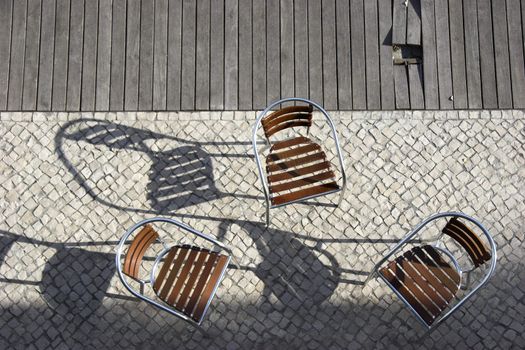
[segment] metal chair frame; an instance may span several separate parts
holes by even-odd
[[[196,321],[175,309],[162,304],[144,295],[144,286],[149,283],[152,288],[155,281],[155,275],[159,264],[173,246],[169,246],[164,240],[157,238],[156,240],[163,245],[164,249],[157,255],[150,273],[150,278],[147,280],[136,279],[129,276],[125,277],[122,268],[122,257],[124,254],[124,247],[129,237],[139,228],[149,223],[158,222],[162,222],[172,224],[205,240],[210,242],[219,247],[223,250],[229,253],[228,259],[226,265],[228,266],[233,256],[231,249],[226,246],[221,242],[211,236],[196,230],[179,221],[168,218],[154,217],[156,218],[146,219],[139,222],[126,231],[124,235],[121,239],[117,247],[117,252],[115,260],[119,278],[122,282],[128,291],[136,297],[158,308],[184,320],[196,326],[200,326],[209,307],[211,302],[214,297],[219,286],[225,275],[226,269],[220,274],[219,281],[214,288],[205,308],[200,323]],[[140,283],[140,291],[136,291],[128,282],[125,278],[130,278]],[[154,293],[158,296],[157,292]]]
[[[285,98],[271,103],[258,117],[254,126],[252,134],[252,146],[259,174],[262,184],[266,202],[266,226],[269,226],[270,220],[270,209],[281,207],[287,205],[305,201],[311,199],[333,193],[341,192],[337,206],[339,206],[343,199],[347,184],[346,175],[342,153],[335,125],[333,121],[325,109],[315,102],[302,98]],[[340,165],[340,169],[342,177],[342,184],[341,188],[291,201],[283,204],[275,205],[271,205],[268,183],[263,170],[257,146],[257,133],[261,124],[262,120],[266,115],[273,108],[278,105],[287,102],[299,102],[306,103],[313,106],[321,112],[325,117],[330,128],[335,142],[337,154]],[[308,127],[307,135],[309,134],[310,128]]]
[[[495,271],[497,256],[496,245],[492,237],[486,228],[477,220],[463,213],[457,212],[443,212],[431,216],[426,219],[410,232],[398,243],[380,260],[376,264],[365,281],[365,284],[376,275],[379,275],[382,279],[403,302],[423,325],[427,328],[427,331],[433,330],[447,319],[469,299],[478,292],[480,288],[486,284]],[[474,224],[483,232],[489,243],[491,252],[490,265],[484,277],[468,294],[464,296],[444,315],[440,317],[430,326],[426,323],[416,311],[405,299],[386,279],[383,275],[379,273],[379,268],[385,263],[407,243],[415,237],[425,226],[434,221],[444,217],[453,217],[462,218]],[[460,277],[460,288],[465,289],[466,286],[462,286],[463,282],[463,276],[466,275],[467,279],[467,286],[470,278],[470,273],[477,268],[475,267],[469,270],[462,270],[454,255],[444,247],[440,247],[440,240],[443,235],[442,232],[434,237],[423,241],[436,243],[432,246],[447,255],[451,260],[458,272]]]

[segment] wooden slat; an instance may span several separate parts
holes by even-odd
[[[331,110],[335,110],[338,108],[337,95],[337,62],[336,39],[336,25],[335,0],[322,0],[322,42],[323,64],[323,105],[325,109]]]
[[[125,71],[125,83],[124,106],[124,110],[138,110],[138,104],[139,64],[140,27],[140,0],[128,0],[127,5],[127,33]]]
[[[9,70],[11,47],[11,40],[13,0],[0,1],[0,33],[3,33],[0,36],[0,110],[4,110],[7,109],[7,103],[9,83]]]
[[[454,0],[449,2],[449,18],[450,30],[451,52],[452,71],[453,83],[453,90],[454,108],[459,109],[465,109],[467,105],[466,68],[465,67],[464,38],[463,18],[462,1]]]
[[[56,0],[56,13],[54,47],[54,64],[52,86],[52,109],[55,111],[62,111],[66,110],[67,81],[68,63],[69,39],[69,26],[70,0]]]
[[[325,160],[326,158],[324,152],[317,153],[298,158],[277,163],[273,163],[267,166],[267,172],[271,173],[273,172],[280,171],[299,166],[310,163],[316,161]]]
[[[478,33],[477,12],[477,5],[475,1],[469,1],[467,0],[463,2],[464,14],[465,36],[466,71],[467,77],[467,85],[468,107],[471,109],[480,109],[482,106],[481,79],[480,70],[480,58]]]
[[[36,109],[37,101],[38,72],[39,66],[40,26],[41,28],[41,0],[28,0],[25,47],[24,72],[23,85],[22,108],[24,110],[32,110]]]
[[[195,109],[200,110],[205,110],[209,109],[209,50],[210,24],[210,2],[205,0],[203,1],[197,1],[197,16],[196,69],[196,86]]]
[[[116,15],[112,15],[111,54],[111,59],[110,94],[110,110],[124,110],[125,73],[126,51],[126,20],[125,16],[120,16],[115,14],[120,14],[127,13],[126,0],[113,0],[112,13]]]
[[[274,151],[304,143],[310,143],[310,141],[307,137],[299,136],[301,137],[297,137],[287,140],[281,141],[276,143],[272,146],[271,150]]]
[[[294,24],[293,11],[293,0],[280,0],[280,50],[281,82],[281,98],[294,97],[294,35],[293,28]]]
[[[311,126],[311,121],[312,117],[311,114],[301,114],[290,114],[284,115],[271,121],[266,125],[264,127],[265,133],[268,138],[277,132],[286,128],[285,125],[288,125],[288,127],[294,126],[294,123],[289,123],[293,121],[301,122],[301,125]],[[308,123],[302,123],[306,121]]]
[[[424,88],[425,107],[428,109],[438,109],[439,107],[437,68],[436,40],[434,0],[421,0],[422,29],[423,55]]]
[[[204,313],[206,307],[212,295],[213,291],[215,287],[219,281],[220,276],[226,265],[227,261],[227,256],[220,255],[216,265],[205,288],[202,293],[201,297],[195,308],[193,315],[193,319],[199,321],[202,317]]]
[[[191,271],[186,284],[184,288],[180,293],[180,297],[175,306],[177,309],[186,311],[185,307],[189,300],[190,294],[195,287],[195,283],[205,265],[205,261],[209,258],[210,254],[206,251],[201,250],[199,253],[194,265],[194,267]]]
[[[210,28],[214,28],[211,30],[210,43],[210,109],[221,110],[224,108],[224,29],[224,0],[211,0],[211,21]]]
[[[292,113],[292,114],[303,113],[311,113],[313,109],[312,108],[311,106],[288,106],[280,109],[264,117],[261,122],[264,127],[268,127],[272,125],[276,120],[280,119],[281,116]]]
[[[251,0],[240,1],[239,2],[239,79],[238,88],[239,92],[238,103],[238,108],[242,110],[251,110],[253,97],[252,90],[253,83],[252,72],[252,4]]]
[[[267,99],[268,103],[280,99],[281,94],[280,89],[280,24],[279,26],[280,11],[279,0],[267,0],[266,7],[267,18],[266,16],[267,26],[266,45],[267,49],[266,53],[267,85]]]
[[[161,269],[155,279],[155,284],[154,282],[153,289],[158,292],[160,288],[165,280],[167,274],[171,267],[176,255],[180,250],[179,246],[171,248],[166,257],[162,263],[162,265]]]
[[[42,18],[41,31],[40,54],[39,68],[38,72],[37,103],[37,109],[48,111],[51,109],[52,99],[53,67],[54,39],[55,35],[55,16],[56,0],[42,0]]]
[[[144,255],[146,251],[155,240],[158,236],[157,232],[149,225],[145,225],[141,230],[136,236],[129,248],[126,254],[124,263],[123,272],[128,275],[134,278],[138,278],[139,271],[142,260]]]
[[[311,187],[297,191],[278,196],[272,198],[271,200],[273,205],[280,205],[311,196],[318,195],[329,192],[334,191],[339,189],[339,186],[334,182],[329,183]]]
[[[155,110],[165,110],[167,105],[167,70],[168,34],[168,0],[157,0],[155,3],[154,49],[153,80],[153,104],[152,108]]]
[[[80,110],[82,67],[83,30],[84,24],[84,0],[71,0],[70,17],[70,26],[69,30],[70,34],[69,41],[69,59],[67,79],[67,86],[66,107],[68,111],[76,111]]]
[[[141,1],[140,28],[140,48],[139,71],[138,110],[151,110],[153,98],[153,66],[154,32],[154,1]]]
[[[367,109],[372,110],[377,110],[381,108],[380,83],[379,47],[378,44],[378,16],[377,1],[364,1],[365,29],[365,44],[366,66],[366,75]]]
[[[182,25],[182,62],[181,85],[181,110],[193,110],[195,107],[195,70],[196,66],[195,59],[196,11],[196,0],[183,0],[182,18],[183,16]]]
[[[409,91],[410,89],[410,109],[424,109],[425,105],[423,87],[423,69],[422,65],[418,64],[416,65],[408,65]]]
[[[191,315],[200,298],[212,271],[213,268],[220,257],[220,255],[216,253],[209,253],[209,255],[202,272],[189,299],[188,303],[185,308],[185,312],[189,315]]]
[[[252,23],[253,29],[253,98],[253,109],[262,109],[267,105],[266,93],[267,89],[266,82],[266,2],[263,0],[253,0],[253,19]]]
[[[421,1],[425,0],[408,0],[407,13],[406,20],[407,24],[406,43],[410,45],[421,45]]]
[[[441,109],[453,109],[454,104],[451,98],[453,96],[452,83],[452,72],[450,46],[449,14],[448,7],[448,0],[436,0],[435,3],[436,29],[436,39],[437,61],[438,79],[439,101],[439,105]]]
[[[183,286],[184,285],[191,270],[194,262],[200,250],[195,247],[189,247],[189,253],[186,259],[183,264],[182,269],[166,301],[169,305],[175,305]]]
[[[225,53],[224,62],[224,68],[225,74],[224,79],[224,106],[225,110],[236,110],[238,107],[238,76],[239,72],[238,61],[239,48],[238,37],[238,11],[239,9],[238,0],[225,0],[225,36],[224,49]]]
[[[308,13],[307,11],[308,7],[308,0],[294,0],[294,51],[295,87],[295,97],[308,98],[309,94],[308,63]]]
[[[96,110],[101,110],[105,111],[110,109],[110,88],[111,66],[112,34],[112,0],[100,0],[99,5],[98,31],[97,50],[96,86],[95,95]]]
[[[498,104],[497,95],[495,65],[494,46],[492,24],[492,17],[491,0],[477,0],[478,10],[478,19],[479,37],[483,39],[479,41],[480,49],[480,62],[481,72],[482,90],[483,108],[497,108]]]
[[[512,85],[512,90],[513,108],[525,108],[525,71],[524,48],[524,40],[522,27],[522,23],[525,19],[521,18],[521,9],[519,0],[507,0],[507,9],[508,31],[509,43],[510,65],[510,70]]]
[[[269,137],[273,135],[278,132],[288,128],[297,127],[310,127],[311,125],[311,120],[303,120],[295,118],[295,119],[281,123],[278,125],[266,131],[266,136]]]
[[[491,254],[485,245],[477,235],[468,227],[457,219],[453,217],[447,224],[443,230],[443,233],[448,235],[454,239],[465,249],[472,259],[475,266],[479,266],[491,258]]]
[[[408,71],[406,67],[401,65],[395,65],[393,68],[394,76],[395,98],[395,103],[396,109],[410,109],[410,102],[408,80]]]
[[[309,81],[309,99],[321,104],[323,104],[323,91],[322,86],[323,82],[322,71],[322,33],[321,10],[322,2],[309,0],[308,3],[308,47]]]
[[[171,270],[162,288],[158,294],[161,299],[165,301],[169,294],[172,289],[174,281],[178,274],[187,255],[188,255],[189,248],[188,244],[181,247],[181,248],[179,253],[171,265],[172,265]]]
[[[420,248],[416,248],[413,250],[420,260],[424,262],[428,266],[430,270],[441,282],[444,285],[455,295],[459,288],[460,277],[456,270],[443,260],[441,256],[437,253],[433,247],[427,245]]]
[[[407,17],[407,8],[405,4],[405,0],[393,0],[392,3],[393,23],[392,30],[393,44],[406,44],[406,36],[407,36],[406,32],[407,24],[406,25]]]
[[[383,110],[391,110],[395,108],[394,83],[394,77],[392,57],[392,0],[378,0],[379,32],[380,65],[381,87],[381,106]]]
[[[363,0],[351,0],[350,5],[351,27],[352,58],[352,92],[353,108],[358,110],[361,109],[366,109],[366,65],[364,37],[364,15]]]
[[[167,110],[179,110],[181,105],[181,66],[182,30],[182,0],[174,0],[168,2],[168,56],[167,79]],[[211,72],[211,76],[213,79],[213,69]],[[222,32],[219,27],[216,30]],[[213,41],[211,47],[213,49]],[[214,3],[218,0],[216,0],[211,3]],[[212,61],[214,56],[212,55]],[[212,31],[213,36],[214,31]]]
[[[281,181],[293,179],[298,177],[307,175],[312,174],[319,171],[329,170],[331,166],[329,162],[325,161],[323,162],[314,164],[306,167],[286,169],[286,171],[271,175],[268,176],[268,181],[270,184]],[[278,192],[277,190],[274,191]]]
[[[269,187],[270,193],[273,194],[279,193],[285,191],[293,190],[300,187],[311,186],[321,182],[325,180],[334,179],[335,175],[332,171],[326,172],[310,176],[296,180],[283,183],[279,184],[271,185]]]
[[[92,111],[95,109],[95,99],[96,75],[97,45],[97,34],[98,12],[98,1],[85,0],[84,19],[84,23],[82,59],[82,76],[81,83],[82,87],[81,94],[81,110]]]
[[[507,18],[506,7],[502,1],[500,2],[493,1],[492,3],[495,57],[497,85],[498,99],[498,107],[503,109],[512,108],[512,93],[510,68],[508,39],[507,28]]]
[[[267,162],[275,162],[281,160],[282,160],[311,152],[320,150],[321,148],[320,146],[314,143],[294,148],[293,149],[271,154],[267,157]]]

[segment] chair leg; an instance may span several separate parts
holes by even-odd
[[[270,208],[267,204],[266,211],[266,227],[269,227],[270,223]]]

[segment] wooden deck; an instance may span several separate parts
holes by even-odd
[[[525,69],[524,50],[525,0],[409,0],[407,7],[404,0],[101,0],[0,0],[0,110],[26,111],[219,110],[245,110],[260,109],[276,98],[294,96],[311,98],[331,110],[454,109],[498,109],[525,108]],[[392,65],[392,43],[421,46],[423,55],[421,64]]]

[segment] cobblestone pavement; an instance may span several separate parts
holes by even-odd
[[[254,113],[102,114],[94,115],[22,113],[0,115],[0,206],[0,348],[149,348],[228,349],[453,348],[525,348],[525,148],[525,112],[512,112],[334,113],[343,148],[350,186],[340,207],[336,208],[337,194],[273,211],[271,228],[263,225],[264,205],[249,140]],[[412,227],[434,212],[458,210],[477,217],[493,234],[498,247],[498,267],[488,286],[434,332],[427,334],[385,285],[374,279],[363,288],[363,281],[375,262]],[[203,323],[203,332],[130,296],[116,276],[114,262],[115,245],[125,230],[140,219],[161,215],[173,217],[216,237],[233,247],[242,268],[229,270]],[[324,140],[329,131],[323,123],[314,125],[313,134]],[[175,239],[180,233],[159,227]]]

